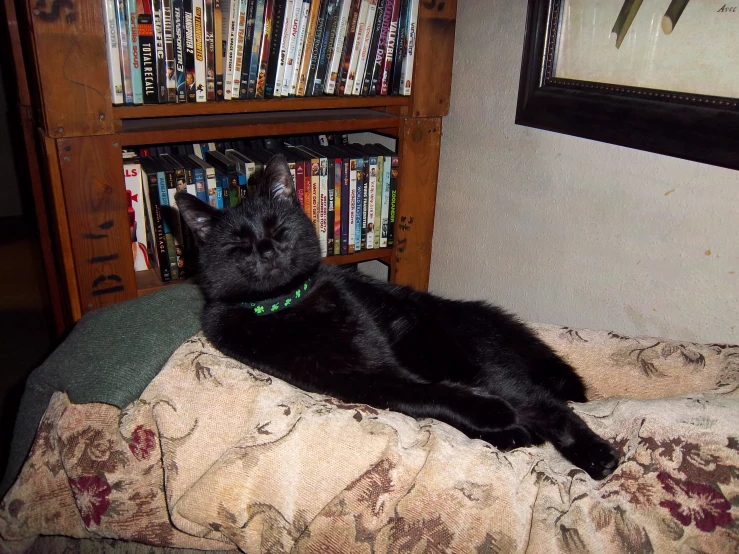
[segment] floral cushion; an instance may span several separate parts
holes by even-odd
[[[579,369],[596,401],[572,405],[590,426],[622,452],[622,464],[610,478],[597,482],[562,458],[551,446],[521,448],[505,454],[446,425],[306,393],[222,355],[199,334],[183,344],[138,400],[122,411],[106,404],[71,404],[62,392],[53,396],[21,474],[0,505],[0,552],[28,549],[38,535],[128,540],[157,546],[227,551],[316,553],[445,552],[691,552],[739,552],[739,346],[699,345],[548,326],[535,326],[540,335]],[[632,398],[618,397],[617,385]]]

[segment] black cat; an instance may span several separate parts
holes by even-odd
[[[449,300],[322,264],[315,228],[300,207],[285,158],[278,155],[269,162],[257,196],[242,201],[237,207],[219,211],[186,193],[177,193],[176,201],[183,218],[199,239],[200,285],[207,301],[202,318],[204,335],[223,353],[307,391],[334,396],[341,400],[395,410],[417,418],[433,417],[504,450],[551,441],[566,458],[598,480],[610,474],[618,464],[614,449],[591,430],[566,404],[567,400],[585,402],[584,386],[574,370],[526,327],[501,309],[479,302]]]

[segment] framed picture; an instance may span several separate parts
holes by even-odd
[[[739,1],[713,0],[529,0],[516,119],[520,124],[739,170]]]

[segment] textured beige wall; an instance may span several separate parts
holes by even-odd
[[[456,298],[483,298],[516,312],[525,320],[712,342],[739,342],[739,172],[514,125],[526,6],[525,0],[466,0],[459,2],[451,114],[445,119],[431,273],[430,290]]]

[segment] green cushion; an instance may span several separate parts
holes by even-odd
[[[54,391],[65,391],[73,403],[103,402],[122,408],[139,397],[142,392],[177,348],[200,329],[200,316],[204,302],[202,294],[193,279],[174,286],[168,286],[142,297],[90,312],[81,319],[64,341],[28,378],[16,421],[6,471],[0,486],[0,499],[5,493],[17,475],[28,453],[39,424]]]

